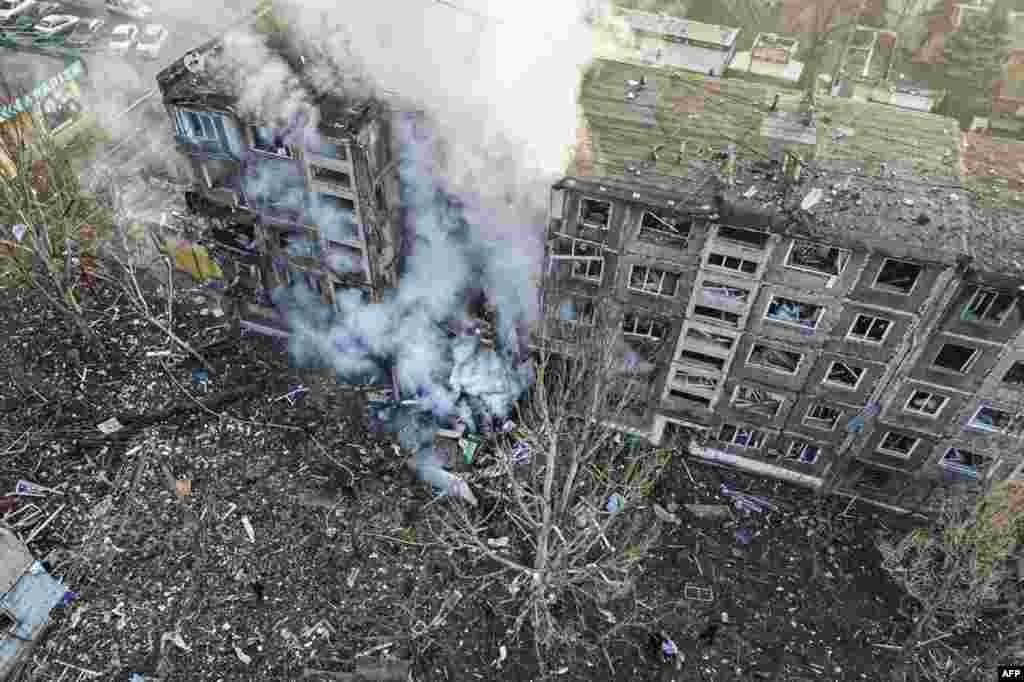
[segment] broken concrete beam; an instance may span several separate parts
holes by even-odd
[[[303,670],[302,678],[318,678],[350,682],[404,682],[408,679],[410,668],[410,661],[398,661],[397,662],[381,665],[359,665],[354,673],[336,672],[307,668]]]
[[[732,514],[728,505],[714,505],[692,504],[688,504],[684,506],[689,512],[701,519],[715,519],[730,518]]]

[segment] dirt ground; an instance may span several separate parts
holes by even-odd
[[[59,610],[22,680],[128,679],[131,672],[162,680],[219,681],[322,679],[311,671],[350,671],[354,663],[410,661],[413,680],[531,680],[538,675],[530,646],[509,640],[505,624],[494,615],[509,595],[500,584],[478,592],[480,567],[431,544],[425,522],[435,501],[412,477],[388,437],[366,432],[363,392],[336,384],[323,373],[291,367],[279,341],[240,335],[193,292],[182,291],[175,305],[175,329],[205,354],[214,367],[204,388],[188,360],[154,354],[172,347],[108,291],[100,289],[90,306],[108,358],[78,349],[65,324],[29,293],[0,292],[5,341],[0,352],[0,485],[9,490],[22,478],[62,492],[31,500],[39,509],[37,520],[16,529],[27,537],[50,515],[54,517],[29,543],[36,556],[48,558],[78,598]],[[682,672],[655,664],[644,632],[622,628],[605,660],[568,653],[552,666],[563,680],[787,680],[886,680],[894,661],[879,647],[906,626],[899,592],[879,573],[871,533],[896,520],[876,515],[867,507],[836,504],[840,533],[823,554],[824,583],[810,583],[809,539],[822,525],[809,515],[810,492],[677,457],[655,495],[661,504],[721,503],[720,484],[769,498],[780,510],[722,521],[687,518],[667,533],[645,570],[633,602],[623,606],[668,631],[687,658]],[[700,644],[697,636],[712,621],[721,626],[710,644]],[[688,598],[687,586],[711,588],[710,602]],[[105,436],[96,425],[116,416],[122,430]],[[752,531],[750,545],[735,539],[739,528]],[[308,391],[285,398],[302,385]]]

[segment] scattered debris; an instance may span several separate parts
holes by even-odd
[[[459,441],[463,457],[464,463],[468,465],[472,464],[476,453],[482,443],[480,439],[477,435],[470,434],[462,437]]]
[[[800,207],[807,212],[820,202],[823,196],[823,190],[819,188],[812,188],[801,202]]]
[[[15,491],[11,494],[18,496],[28,496],[43,497],[49,494],[56,494],[60,495],[64,493],[59,490],[42,486],[25,480],[18,480],[15,487]]]
[[[233,648],[238,658],[243,664],[248,665],[252,663],[252,658],[249,656],[236,644]]]
[[[607,512],[614,514],[621,510],[624,503],[623,498],[618,493],[614,493],[607,499],[606,508]]]
[[[496,548],[505,548],[509,547],[510,543],[509,537],[505,536],[499,538],[487,539],[487,543],[489,547]]]
[[[110,435],[119,431],[124,427],[115,416],[109,419],[97,425],[97,427],[104,435]]]
[[[255,544],[255,534],[254,529],[248,516],[244,515],[241,518],[241,522],[248,538],[251,543]]]
[[[726,505],[687,504],[683,506],[695,516],[702,519],[714,519],[731,518],[731,513],[730,508]]]
[[[192,481],[189,479],[179,479],[175,481],[175,493],[177,497],[181,498],[189,496],[192,494]]]
[[[713,602],[713,592],[712,588],[703,587],[687,583],[684,587],[684,599],[693,600],[704,602]]]
[[[743,545],[750,545],[753,539],[754,533],[750,528],[739,528],[734,532],[734,536],[739,543]]]

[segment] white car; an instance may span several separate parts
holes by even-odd
[[[39,36],[53,36],[70,33],[79,21],[79,17],[71,15],[48,15],[35,25],[33,29]]]
[[[152,13],[152,8],[138,0],[106,0],[106,9],[112,14],[116,14],[126,16],[138,20],[146,20]]]
[[[36,4],[36,0],[0,0],[0,21],[6,21],[22,14]]]
[[[138,25],[130,24],[123,24],[115,27],[111,33],[108,47],[111,52],[118,54],[123,54],[135,47],[138,39],[139,31]]]
[[[163,25],[152,24],[144,27],[138,40],[137,51],[140,57],[148,59],[156,59],[163,45],[168,38],[169,32]]]

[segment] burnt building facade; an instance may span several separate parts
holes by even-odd
[[[187,159],[191,186],[185,195],[190,209],[210,222],[209,242],[225,273],[224,288],[240,308],[243,324],[263,333],[288,333],[272,305],[271,292],[281,287],[303,285],[325,303],[335,302],[341,290],[360,289],[368,300],[375,300],[398,281],[399,230],[397,152],[392,129],[394,115],[386,103],[355,88],[321,91],[303,76],[307,57],[285,36],[265,36],[268,50],[294,71],[295,80],[304,88],[308,105],[281,115],[259,117],[239,106],[242,78],[234,72],[223,40],[212,42],[178,60],[158,75],[158,84],[173,127],[177,150]]]
[[[689,433],[692,455],[816,487],[840,472],[838,491],[909,509],[921,503],[933,484],[949,479],[1019,476],[1024,432],[1024,318],[1021,311],[1023,277],[1009,260],[961,247],[978,240],[979,225],[1007,225],[1014,217],[971,205],[966,198],[939,192],[916,180],[893,177],[882,183],[837,171],[831,184],[819,174],[755,204],[719,181],[708,191],[656,176],[564,178],[553,187],[547,235],[551,278],[549,307],[571,324],[608,324],[645,358],[636,404],[616,418],[616,426],[659,443],[670,443],[675,434]],[[761,196],[779,185],[782,174],[740,163],[737,186],[759,187]],[[615,311],[609,321],[597,319],[606,309]],[[814,186],[840,188],[824,193]]]

